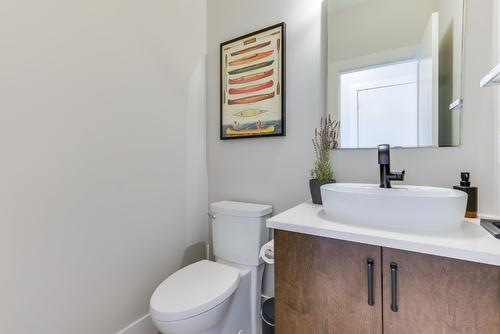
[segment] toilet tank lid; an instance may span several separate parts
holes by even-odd
[[[272,206],[268,205],[249,203],[230,201],[221,201],[219,202],[211,203],[210,208],[211,212],[215,214],[227,215],[231,216],[240,217],[263,217],[272,213]]]

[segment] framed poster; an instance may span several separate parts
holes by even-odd
[[[220,136],[222,140],[228,139],[275,136],[285,136],[285,24],[281,23],[225,42],[220,45],[221,74],[220,78],[221,94],[221,113]]]

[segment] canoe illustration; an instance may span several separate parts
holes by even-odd
[[[242,84],[251,82],[259,80],[270,76],[274,74],[274,68],[270,70],[250,75],[243,76],[235,79],[229,79],[229,84]]]
[[[273,98],[275,95],[274,91],[271,93],[252,96],[236,99],[229,99],[228,102],[229,105],[240,104],[246,104],[253,103]]]
[[[249,129],[235,130],[231,128],[227,128],[226,130],[226,134],[230,136],[235,135],[252,135],[269,134],[274,133],[275,129],[275,128],[276,127],[273,125],[259,129]]]
[[[231,56],[235,56],[243,54],[260,49],[266,47],[270,45],[271,41],[269,41],[250,47],[234,52],[231,53]]]
[[[258,69],[272,65],[274,62],[274,60],[269,60],[271,61],[268,61],[252,65],[244,67],[230,71],[227,73],[231,75],[243,73]]]
[[[236,60],[230,61],[229,64],[230,66],[241,65],[253,62],[257,60],[265,58],[273,54],[275,50],[269,50],[271,51],[267,51],[260,53],[253,54]]]
[[[251,93],[259,91],[273,86],[275,81],[271,80],[270,81],[260,84],[252,85],[239,88],[233,88],[229,89],[229,94],[233,95]]]
[[[233,115],[233,116],[242,117],[253,117],[264,113],[268,111],[267,110],[257,109],[249,109],[247,110],[241,111],[234,114]]]

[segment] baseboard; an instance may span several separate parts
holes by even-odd
[[[117,334],[157,334],[159,333],[158,329],[156,329],[151,320],[150,314],[147,314],[135,321],[123,329],[116,333]]]

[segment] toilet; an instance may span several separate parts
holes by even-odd
[[[266,205],[227,201],[223,201],[210,204],[210,213],[212,225],[213,250],[215,261],[202,260],[181,269],[171,275],[156,288],[150,300],[150,312],[154,325],[164,334],[260,334],[259,316],[262,280],[264,264],[259,255],[259,250],[269,239],[269,233],[265,225],[266,220],[272,214],[272,206]]]

